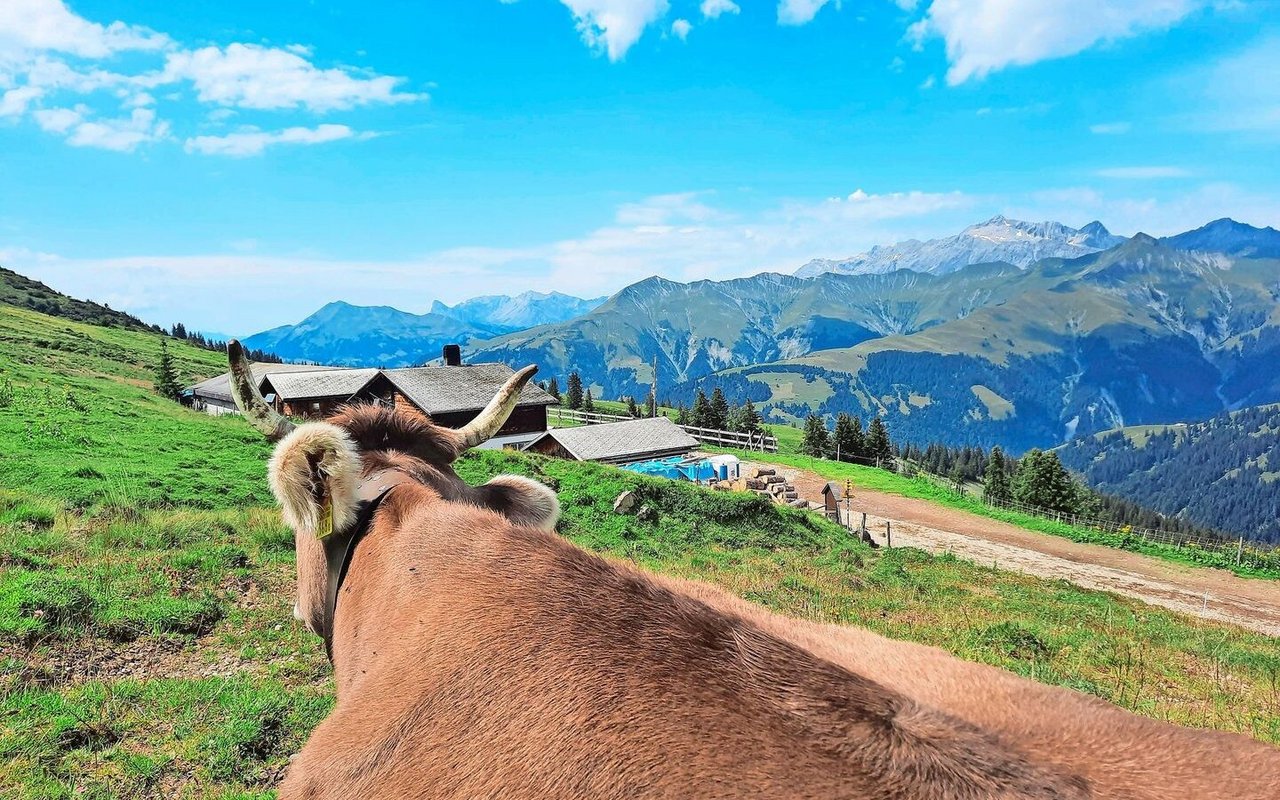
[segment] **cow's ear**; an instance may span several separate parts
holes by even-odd
[[[548,530],[553,530],[559,517],[560,510],[557,497],[554,491],[545,485],[529,478],[516,475],[502,475],[475,489],[481,504],[501,514],[517,525]]]
[[[324,536],[336,529],[341,530],[350,526],[356,518],[357,493],[361,472],[361,461],[355,445],[343,429],[328,423],[315,422],[300,426],[278,444],[269,465],[269,480],[271,488],[281,506],[285,521],[298,532]]]

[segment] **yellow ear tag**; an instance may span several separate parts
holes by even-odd
[[[317,538],[323,539],[333,534],[333,510],[331,497],[326,494],[325,498],[322,502],[321,514],[315,534]]]

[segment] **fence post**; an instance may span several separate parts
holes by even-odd
[[[1238,541],[1238,544],[1236,558],[1236,566],[1240,566],[1242,560],[1243,546],[1243,536],[1241,536]]]
[[[891,526],[891,522],[888,520],[886,520],[886,548],[892,548]]]

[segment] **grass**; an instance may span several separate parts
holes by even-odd
[[[11,384],[14,398],[0,412],[0,658],[0,798],[264,798],[333,700],[323,645],[293,622],[293,539],[269,504],[264,483],[266,448],[240,420],[211,418],[153,399],[145,378],[157,344],[147,335],[70,324],[0,306],[0,385]],[[717,493],[598,466],[486,450],[470,454],[457,464],[459,473],[473,484],[505,471],[528,475],[556,487],[564,510],[559,532],[590,550],[665,572],[712,581],[786,614],[869,627],[885,634],[928,643],[1041,680],[1090,692],[1148,716],[1244,733],[1280,743],[1280,658],[1274,640],[1234,628],[1190,619],[1133,601],[910,550],[871,551],[823,519],[745,495]],[[216,356],[173,343],[187,378],[218,371]],[[643,517],[614,515],[611,502],[624,488],[636,491],[650,512]]]
[[[830,480],[852,479],[857,487],[924,500],[1004,522],[1032,531],[1061,537],[1084,543],[1098,544],[1153,556],[1188,565],[1222,568],[1244,577],[1280,579],[1280,550],[1251,552],[1251,562],[1235,565],[1233,556],[1189,545],[1181,548],[1149,541],[1140,537],[1075,526],[1018,511],[988,506],[972,496],[959,494],[924,477],[909,477],[873,467],[784,453],[766,455],[740,450],[706,447],[711,451],[732,453],[747,460],[762,460],[811,471]]]

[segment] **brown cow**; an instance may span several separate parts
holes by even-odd
[[[379,408],[354,408],[295,430],[260,400],[237,344],[231,350],[236,397],[251,420],[280,443],[271,463],[271,485],[298,537],[298,617],[331,646],[339,701],[289,769],[281,798],[415,797],[710,797],[917,798],[1264,797],[1267,784],[1231,776],[1200,792],[1187,779],[1204,780],[1204,752],[1233,767],[1246,755],[1267,776],[1277,753],[1241,738],[1196,733],[1137,719],[1115,708],[924,649],[866,634],[783,619],[710,587],[659,578],[590,555],[551,533],[559,510],[552,491],[528,479],[504,475],[479,488],[465,485],[449,466],[459,453],[491,436],[508,416],[533,368],[519,372],[472,424],[455,432]],[[1078,739],[1103,740],[1101,727],[1147,731],[1162,747],[1194,748],[1188,769],[1167,771],[1185,782],[1153,793],[1133,781],[1158,781],[1182,754],[1130,749],[1110,759],[1140,762],[1132,771],[1097,762],[1103,750]],[[889,661],[899,671],[896,686],[870,680]]]

